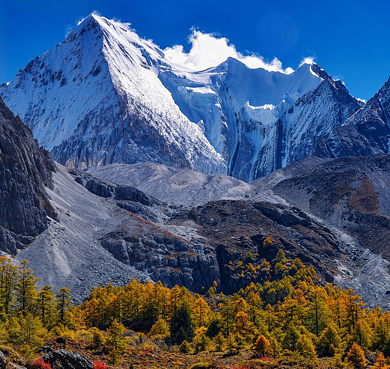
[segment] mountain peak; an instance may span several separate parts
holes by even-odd
[[[55,159],[66,165],[87,168],[113,163],[154,162],[194,169],[208,173],[229,172],[241,179],[249,180],[268,173],[276,167],[283,166],[310,153],[313,145],[311,139],[304,139],[313,126],[325,134],[334,126],[341,124],[336,97],[330,93],[331,99],[316,99],[321,107],[327,102],[326,109],[314,106],[311,98],[300,100],[304,95],[311,95],[328,75],[314,63],[305,62],[294,71],[261,67],[248,66],[238,52],[230,52],[230,57],[217,66],[206,69],[199,68],[202,63],[197,63],[193,69],[186,68],[186,59],[168,57],[156,44],[141,37],[127,24],[92,13],[81,21],[65,41],[32,62],[8,85],[0,87],[0,91],[7,103],[32,129],[38,141],[50,150]],[[302,148],[298,153],[289,155],[291,136],[297,135],[294,145]],[[318,119],[322,112],[324,116],[330,112],[335,119]],[[280,141],[284,143],[280,153],[276,153],[275,145]],[[284,116],[284,128],[275,123]],[[301,123],[303,114],[307,115],[305,124]],[[294,108],[297,101],[301,101],[299,107]]]

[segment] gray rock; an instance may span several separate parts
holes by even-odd
[[[134,187],[121,185],[116,188],[115,195],[115,199],[120,200],[128,200],[140,203],[147,206],[158,205],[162,204],[161,203],[160,201],[156,199],[151,196],[147,195],[143,192]]]
[[[93,369],[93,363],[84,356],[83,355],[67,351],[68,350],[57,350],[59,351],[54,351],[47,354],[43,356],[43,360],[51,365],[53,369]]]
[[[47,215],[57,218],[44,186],[52,187],[52,173],[55,169],[54,163],[44,149],[40,148],[37,142],[33,137],[30,129],[23,125],[20,119],[14,116],[0,98],[0,250],[16,255],[17,250],[25,247],[32,242],[32,238],[44,231],[48,224]]]
[[[7,360],[2,352],[0,350],[0,369],[6,369],[7,365]]]
[[[114,196],[113,195],[115,190],[113,186],[96,178],[92,178],[85,184],[85,188],[98,196],[106,198]]]

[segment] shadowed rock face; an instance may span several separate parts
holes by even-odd
[[[0,250],[16,255],[17,250],[25,247],[33,241],[34,237],[47,228],[47,215],[55,218],[55,213],[49,201],[44,186],[52,187],[51,171],[55,170],[54,162],[50,158],[47,152],[39,147],[37,141],[33,138],[32,133],[21,121],[18,117],[15,117],[0,98]]]
[[[303,209],[321,218],[329,224],[333,225],[347,232],[358,240],[361,245],[376,253],[382,254],[386,259],[390,260],[390,251],[388,247],[388,241],[390,237],[390,193],[389,189],[390,183],[390,155],[378,155],[371,157],[351,157],[332,160],[313,168],[310,172],[287,179],[282,181],[274,187],[274,192]]]
[[[253,280],[253,276],[241,275],[241,271],[235,267],[240,260],[245,262],[248,251],[255,257],[250,261],[255,267],[261,263],[264,258],[272,261],[279,249],[283,249],[288,257],[298,257],[315,267],[325,280],[333,280],[332,275],[336,269],[333,260],[340,251],[341,247],[337,238],[331,231],[314,220],[298,209],[280,205],[276,206],[268,203],[244,201],[245,200],[233,201],[223,200],[211,202],[193,209],[187,213],[180,216],[175,220],[178,224],[190,220],[195,223],[200,235],[206,239],[208,243],[212,245],[218,261],[221,287],[224,293],[232,293],[247,285]],[[257,277],[259,281],[264,281],[265,275],[260,272]],[[271,244],[264,242],[267,238],[271,240]]]
[[[351,156],[369,156],[384,153],[390,153],[390,78],[377,93],[362,107],[357,112],[350,116],[343,126],[338,127],[328,134],[325,135],[317,141],[314,151],[314,155],[321,157],[336,158]]]

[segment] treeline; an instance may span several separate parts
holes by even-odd
[[[319,357],[334,357],[336,362],[346,360],[364,363],[364,351],[378,351],[390,357],[390,313],[379,308],[372,310],[367,308],[360,297],[351,290],[344,290],[329,284],[323,286],[319,285],[314,268],[305,266],[299,259],[292,260],[285,257],[283,251],[279,251],[273,261],[263,261],[262,267],[267,268],[269,277],[264,284],[251,284],[230,297],[218,292],[217,283],[203,296],[191,293],[184,287],[165,288],[162,284],[142,283],[135,281],[124,287],[114,287],[110,285],[93,289],[86,302],[75,309],[83,318],[86,326],[104,329],[114,321],[134,330],[146,332],[155,337],[164,339],[171,345],[180,345],[181,352],[212,350],[220,351],[225,350],[233,352],[246,348],[254,348],[260,356],[277,358],[282,355],[315,360]]]
[[[134,280],[126,286],[116,287],[110,285],[94,288],[85,302],[77,307],[71,306],[69,290],[62,288],[56,294],[48,285],[38,291],[35,278],[25,261],[17,268],[6,258],[0,258],[0,343],[12,345],[25,355],[33,356],[37,349],[47,339],[60,336],[75,339],[87,334],[93,342],[107,350],[113,363],[117,363],[127,347],[129,338],[124,335],[126,328],[146,334],[156,341],[172,347],[176,345],[182,353],[206,351],[228,351],[233,353],[243,349],[253,349],[256,354],[265,360],[287,357],[315,361],[320,357],[332,357],[335,366],[342,366],[345,360],[357,367],[365,366],[365,352],[380,352],[390,357],[390,314],[378,308],[373,310],[366,307],[359,296],[351,290],[347,291],[329,284],[320,286],[314,268],[305,266],[299,259],[287,259],[281,250],[273,261],[263,261],[262,268],[266,268],[268,280],[262,284],[253,283],[231,296],[223,296],[215,282],[204,297],[192,293],[185,288],[176,286],[170,289],[159,283],[142,283]],[[384,365],[385,359],[381,354],[377,360]]]

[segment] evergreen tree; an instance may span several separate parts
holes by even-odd
[[[58,319],[60,324],[65,324],[66,322],[66,313],[70,310],[71,306],[71,294],[68,288],[64,287],[60,288],[56,298],[58,310]]]
[[[172,344],[181,344],[185,339],[187,342],[191,342],[194,336],[194,332],[189,309],[188,304],[184,304],[176,310],[174,312],[170,322],[170,338]]]

